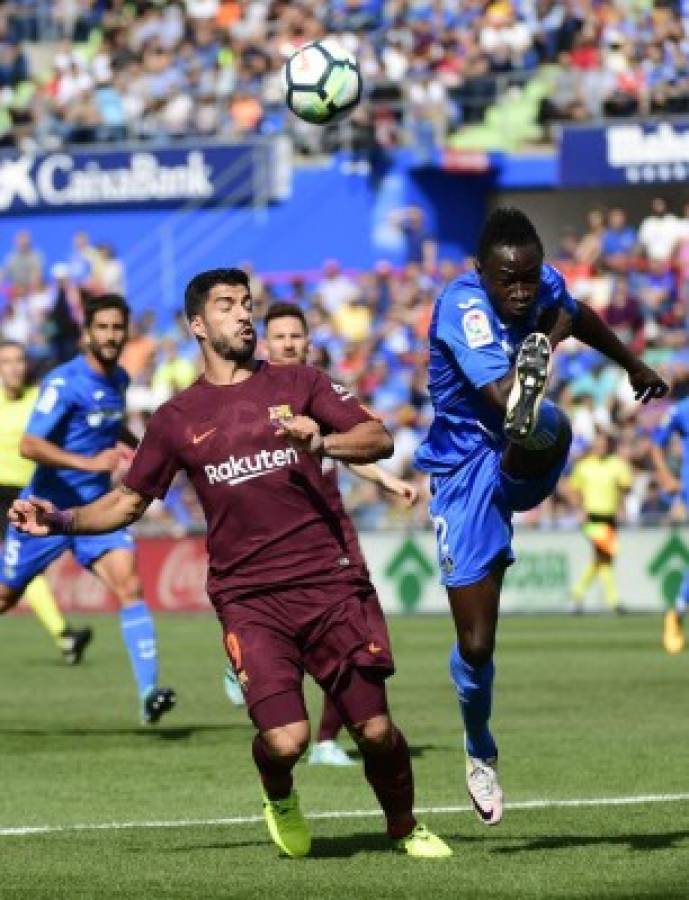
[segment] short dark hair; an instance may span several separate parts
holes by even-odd
[[[501,207],[492,212],[485,223],[480,235],[478,244],[477,259],[480,264],[484,264],[493,249],[499,246],[521,247],[533,244],[538,247],[542,256],[544,252],[542,241],[530,219],[520,210],[514,207]]]
[[[264,326],[267,327],[270,321],[280,318],[291,317],[298,319],[301,323],[304,329],[305,334],[308,334],[309,330],[306,318],[303,311],[297,304],[286,302],[274,302],[268,309],[264,318]]]
[[[199,273],[190,280],[185,290],[184,301],[185,315],[189,321],[203,309],[212,288],[218,285],[241,286],[249,288],[250,284],[248,274],[239,268],[216,268]]]
[[[102,310],[115,309],[119,310],[122,314],[126,325],[128,326],[130,318],[130,309],[125,299],[121,295],[113,293],[108,293],[97,296],[88,296],[83,299],[84,323],[86,328],[90,327],[96,314]]]

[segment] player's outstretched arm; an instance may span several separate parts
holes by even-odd
[[[64,468],[96,473],[112,472],[118,467],[120,460],[120,453],[114,448],[108,448],[93,456],[87,456],[65,450],[56,444],[36,435],[26,433],[22,436],[19,449],[22,456],[38,464],[59,468]]]
[[[125,486],[121,485],[90,504],[66,510],[60,510],[48,500],[34,497],[16,500],[9,511],[8,517],[17,530],[39,537],[43,537],[55,534],[97,534],[110,532],[131,524],[142,516],[151,501]]]
[[[349,470],[362,479],[378,484],[386,491],[403,499],[409,508],[417,502],[419,495],[418,488],[411,483],[398,478],[375,463],[367,464],[346,464]]]
[[[646,403],[653,399],[665,396],[669,389],[667,383],[653,370],[631,352],[597,314],[593,309],[579,301],[579,314],[574,321],[572,335],[600,352],[623,368],[627,372],[637,400]]]

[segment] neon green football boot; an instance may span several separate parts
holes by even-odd
[[[309,827],[301,811],[297,793],[293,790],[287,798],[279,800],[271,800],[263,793],[263,812],[272,839],[284,854],[292,858],[300,858],[308,855],[311,847],[311,835]]]
[[[423,824],[417,824],[411,833],[405,837],[394,842],[395,849],[411,857],[420,858],[446,858],[453,855],[452,849],[440,838],[433,833]]]

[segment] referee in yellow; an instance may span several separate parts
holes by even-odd
[[[585,515],[583,530],[592,547],[593,558],[572,590],[576,611],[581,612],[588,589],[598,577],[601,581],[606,602],[611,609],[619,613],[624,612],[614,574],[613,565],[618,549],[617,520],[624,496],[632,487],[632,473],[629,464],[613,451],[612,438],[600,431],[595,437],[589,453],[575,464],[568,485],[570,491],[581,506]]]
[[[0,340],[0,536],[5,533],[8,510],[32,475],[34,464],[20,455],[19,450],[20,441],[38,395],[38,388],[29,386],[27,378],[28,369],[26,353],[23,346],[16,341]],[[91,628],[76,629],[69,627],[58,608],[47,579],[42,575],[35,578],[26,589],[24,598],[41,622],[52,636],[66,663],[70,665],[78,664],[84,651],[92,638]],[[12,546],[5,545],[4,550],[4,565],[11,559]]]

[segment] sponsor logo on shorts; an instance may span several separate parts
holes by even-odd
[[[226,460],[218,464],[207,464],[204,468],[209,484],[225,483],[233,486],[254,478],[264,476],[275,470],[298,463],[299,459],[297,450],[293,447],[271,451],[264,449],[252,455],[237,457],[231,456]]]

